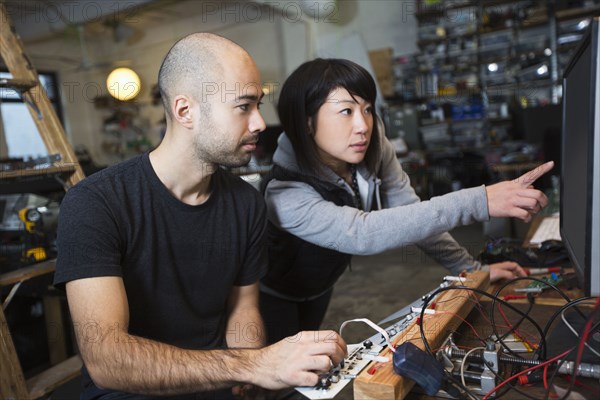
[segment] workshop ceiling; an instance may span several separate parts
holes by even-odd
[[[135,32],[139,37],[139,33],[157,24],[177,21],[178,19],[201,13],[206,7],[201,6],[206,0],[129,0],[125,1],[111,0],[54,0],[50,1],[40,0],[3,0],[9,15],[17,31],[25,43],[37,43],[53,39],[67,31],[77,32],[77,27],[85,26],[85,30],[95,35],[112,34],[117,41],[129,39]]]

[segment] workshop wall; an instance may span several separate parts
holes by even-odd
[[[265,99],[262,111],[267,124],[278,124],[275,107],[278,89],[287,75],[300,64],[326,48],[329,56],[336,56],[335,49],[348,35],[359,35],[365,47],[355,49],[357,60],[364,58],[366,51],[388,47],[393,48],[394,54],[406,54],[416,50],[416,24],[412,2],[385,0],[337,1],[337,10],[332,7],[333,2],[281,1],[261,1],[261,7],[243,2],[184,1],[175,3],[163,10],[161,19],[142,14],[129,16],[126,23],[144,34],[136,43],[116,42],[110,32],[97,27],[86,26],[85,45],[89,54],[88,59],[84,59],[76,29],[69,29],[50,38],[26,42],[25,46],[38,70],[57,71],[59,77],[67,135],[74,145],[83,145],[87,147],[98,164],[118,162],[102,152],[103,132],[103,121],[107,116],[106,110],[95,108],[93,100],[99,95],[106,94],[105,78],[114,65],[132,67],[139,75],[142,82],[142,92],[136,100],[140,105],[140,119],[154,144],[159,141],[161,128],[158,123],[163,117],[162,107],[151,105],[150,89],[156,82],[161,60],[175,41],[191,32],[206,31],[217,33],[233,40],[248,50],[258,64],[264,82],[269,82],[273,92]],[[338,56],[348,56],[347,50]],[[264,4],[277,7],[272,9]]]

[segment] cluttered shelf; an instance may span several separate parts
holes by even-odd
[[[511,141],[523,140],[537,146],[547,159],[557,158],[555,153],[545,148],[560,128],[560,114],[553,110],[562,103],[559,79],[568,60],[579,44],[590,22],[591,17],[600,13],[600,1],[596,0],[575,3],[557,2],[550,3],[525,1],[439,1],[417,1],[416,6],[418,29],[418,53],[390,57],[389,70],[378,72],[381,63],[374,63],[377,75],[383,78],[380,82],[390,116],[388,127],[392,138],[404,135],[411,150],[434,150],[448,146],[479,147]],[[475,128],[476,120],[482,123]]]

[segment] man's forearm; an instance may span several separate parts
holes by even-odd
[[[187,350],[124,333],[117,335],[105,335],[102,339],[92,343],[80,343],[85,364],[94,382],[101,387],[128,392],[151,395],[170,395],[211,390],[231,386],[239,382],[249,382],[257,366],[255,360],[258,350]]]

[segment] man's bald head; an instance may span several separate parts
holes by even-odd
[[[172,119],[171,102],[177,94],[185,94],[197,100],[201,99],[205,88],[209,86],[220,85],[223,79],[224,62],[228,62],[233,58],[238,57],[251,59],[248,53],[237,44],[221,36],[209,33],[194,33],[181,39],[170,49],[162,63],[159,73],[158,84],[168,119]],[[205,104],[202,108],[207,109],[209,104]]]

